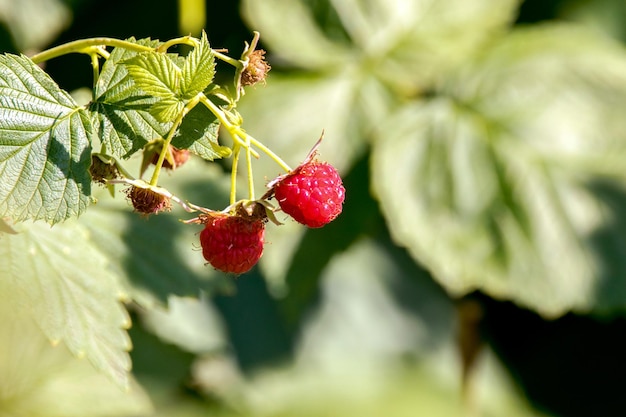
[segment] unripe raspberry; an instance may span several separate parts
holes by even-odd
[[[322,227],[332,221],[341,213],[345,195],[345,189],[338,173],[333,166],[325,162],[309,161],[301,165],[276,183],[274,190],[275,196],[282,210],[300,223],[312,228]]]
[[[162,211],[169,211],[171,208],[170,198],[166,196],[148,188],[144,188],[133,185],[127,192],[127,195],[136,211],[143,214],[156,214]]]
[[[204,258],[215,268],[226,273],[241,274],[250,270],[259,260],[263,252],[265,228],[265,220],[258,216],[220,214],[207,216],[205,228],[200,234],[200,241]]]

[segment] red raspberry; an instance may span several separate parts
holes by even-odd
[[[345,195],[345,189],[338,173],[332,165],[322,162],[310,161],[301,165],[283,178],[275,185],[274,194],[282,210],[300,223],[312,228],[322,227],[333,220],[341,213]]]
[[[207,216],[205,229],[199,234],[204,258],[215,268],[228,273],[241,274],[250,270],[258,261],[263,253],[265,226],[264,219],[237,215],[221,215],[217,216]]]

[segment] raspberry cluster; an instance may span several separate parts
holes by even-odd
[[[250,270],[259,260],[262,255],[264,246],[265,226],[268,218],[272,217],[275,210],[267,200],[275,196],[281,210],[298,222],[312,228],[320,228],[333,220],[341,213],[345,195],[345,189],[337,171],[330,163],[307,160],[293,170],[269,183],[270,189],[260,201],[240,203],[226,212],[207,212],[199,217],[196,222],[203,223],[205,227],[200,234],[200,241],[204,258],[215,268],[226,273],[241,274]]]

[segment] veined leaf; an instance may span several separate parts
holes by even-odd
[[[79,107],[69,95],[58,87],[55,82],[26,56],[0,55],[0,216],[9,216],[15,221],[31,219],[56,223],[83,212],[90,202],[90,177],[88,171],[90,160],[90,143],[93,127],[85,110]]]
[[[159,122],[167,123],[172,121],[182,110],[184,104],[180,98],[182,95],[181,85],[182,75],[181,69],[175,64],[170,56],[162,53],[152,52],[154,53],[142,53],[124,61],[127,70],[133,79],[135,86],[146,94],[155,98],[155,102],[150,106],[149,111]]]
[[[190,99],[206,89],[212,81],[215,74],[215,60],[213,52],[209,44],[206,33],[204,31],[200,40],[200,44],[192,50],[186,58],[182,69],[181,88],[183,98]]]
[[[153,410],[147,395],[135,380],[131,378],[129,390],[122,390],[110,379],[97,370],[87,361],[74,357],[64,345],[52,346],[31,317],[13,309],[11,305],[3,301],[0,305],[0,343],[0,416],[13,416],[82,417],[87,415],[97,417],[124,415],[149,415]]]
[[[197,105],[185,116],[177,134],[172,141],[172,145],[181,149],[187,149],[206,160],[214,160],[230,156],[231,148],[218,144],[219,122],[215,116],[203,105]]]
[[[123,48],[115,48],[103,66],[94,90],[94,99],[90,106],[90,110],[94,111],[96,130],[101,143],[107,153],[117,157],[128,157],[153,139],[165,136],[170,124],[157,121],[148,110],[155,100],[137,88],[122,62],[137,55],[137,53]],[[155,47],[159,45],[159,41],[139,40],[138,44]]]
[[[125,330],[131,323],[120,301],[122,294],[117,281],[107,268],[106,258],[90,243],[89,234],[83,226],[74,222],[67,222],[61,227],[51,228],[39,223],[20,228],[17,235],[3,235],[0,239],[0,293],[5,295],[3,303],[10,305],[14,314],[30,316],[53,343],[64,342],[74,355],[87,358],[96,368],[113,379],[118,385],[127,386],[131,363],[127,352],[130,348],[130,341]]]
[[[586,32],[556,26],[514,32],[473,63],[469,63],[433,99],[416,102],[396,115],[373,150],[373,185],[396,241],[407,246],[415,257],[432,271],[434,277],[455,295],[480,289],[495,297],[510,299],[550,317],[572,310],[588,311],[598,307],[623,309],[626,290],[620,275],[606,275],[606,270],[623,270],[623,257],[604,259],[596,244],[600,234],[606,235],[603,243],[621,255],[622,236],[612,222],[612,206],[589,184],[612,180],[614,189],[623,188],[623,162],[626,158],[626,121],[622,116],[626,106],[626,55],[619,46]],[[612,295],[602,289],[612,287]]]

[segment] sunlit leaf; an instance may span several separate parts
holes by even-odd
[[[4,234],[0,239],[0,294],[11,295],[2,302],[11,307],[13,314],[34,320],[53,343],[63,342],[74,355],[87,358],[95,367],[122,386],[128,386],[130,360],[127,352],[131,346],[125,328],[131,324],[120,300],[123,294],[115,278],[108,269],[106,259],[90,242],[89,234],[85,228],[74,222],[67,222],[61,227],[51,228],[47,225],[38,223],[21,228],[16,236]]]
[[[626,120],[621,116],[626,106],[626,72],[620,71],[626,64],[626,57],[619,47],[586,32],[550,27],[516,32],[495,46],[478,61],[467,66],[433,98],[419,101],[405,108],[391,121],[374,150],[373,183],[394,237],[414,254],[448,290],[457,295],[479,288],[493,296],[510,299],[548,315],[558,315],[570,310],[587,311],[607,302],[596,294],[602,284],[604,266],[591,239],[595,231],[606,226],[611,214],[610,208],[588,185],[608,174],[619,175],[625,156],[626,144],[622,132],[626,131]],[[626,287],[619,287],[622,300],[626,299]],[[624,307],[623,300],[614,307]]]
[[[157,99],[150,107],[149,111],[158,121],[164,123],[173,121],[176,116],[180,113],[184,105],[180,98],[182,90],[182,73],[180,68],[176,65],[171,57],[162,53],[153,52],[151,53],[142,53],[124,61],[124,65],[132,78],[137,88],[146,94]]]
[[[192,50],[186,58],[182,69],[181,88],[183,98],[190,99],[206,89],[213,79],[215,72],[215,60],[214,55],[207,39],[207,35],[203,31],[199,45]]]
[[[30,60],[24,56],[0,55],[0,216],[10,216],[16,221],[28,219],[44,220],[53,224],[82,213],[90,202],[90,178],[88,172],[90,161],[89,149],[92,132],[92,126],[86,112],[75,103],[71,96],[59,88],[52,79]]]
[[[108,154],[119,157],[128,157],[133,153],[155,138],[164,137],[170,124],[158,122],[148,111],[155,99],[137,88],[122,62],[137,55],[137,53],[123,48],[115,48],[108,59],[103,65],[94,89],[94,98],[89,107],[94,113],[97,134],[104,149]],[[139,40],[138,44],[155,47],[159,45],[159,41]]]

